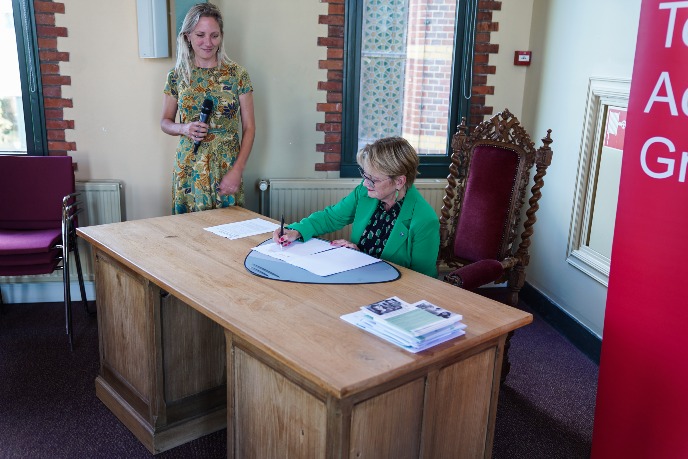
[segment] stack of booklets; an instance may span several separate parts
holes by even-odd
[[[342,319],[356,326],[407,350],[415,353],[451,339],[464,335],[466,325],[461,323],[462,315],[446,310],[424,300],[411,304],[407,303],[395,296],[378,302],[361,307],[360,311],[341,316]]]

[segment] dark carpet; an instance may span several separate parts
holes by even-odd
[[[595,403],[598,375],[598,365],[581,352],[524,304],[520,302],[519,307],[535,315],[533,323],[515,331],[509,351],[511,370],[500,391],[496,420],[493,459],[525,458],[532,459],[574,459],[590,457]]]
[[[99,366],[97,319],[85,314],[80,303],[74,304],[74,351],[70,353],[63,325],[63,306],[59,303],[4,305],[0,318],[0,458],[146,458],[153,457],[96,397],[94,382]],[[536,317],[533,324],[515,332],[510,351],[512,370],[500,392],[493,452],[493,458],[588,458],[590,452],[598,367],[548,325]],[[157,455],[158,458],[226,458],[226,431],[223,430]]]

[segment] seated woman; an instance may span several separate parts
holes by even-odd
[[[418,171],[419,159],[415,149],[403,138],[391,137],[378,140],[362,149],[356,156],[363,182],[338,203],[310,215],[299,222],[288,225],[281,237],[279,228],[273,234],[273,241],[285,246],[300,238],[306,241],[313,237],[339,230],[352,222],[351,240],[334,240],[331,244],[362,251],[368,254],[433,277],[437,277],[436,264],[439,246],[439,220],[434,210],[420,194],[413,184]]]

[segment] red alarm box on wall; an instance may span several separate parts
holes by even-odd
[[[515,51],[514,61],[514,65],[523,66],[529,66],[531,62],[532,55],[532,51]]]

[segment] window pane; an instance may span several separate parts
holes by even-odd
[[[377,139],[390,136],[400,136],[402,131],[402,120],[404,97],[404,78],[406,63],[408,0],[366,0],[363,9],[362,42],[361,47],[361,79],[360,84],[358,149]]]
[[[15,32],[12,8],[12,2],[4,1],[0,3],[0,43],[4,43],[0,48],[0,62],[6,63],[0,75],[0,152],[21,153],[27,153],[26,133],[23,108],[21,84]]]
[[[395,135],[405,137],[421,155],[445,155],[450,129],[449,124],[452,74],[457,13],[457,0],[365,0],[363,8],[359,110],[359,124],[358,149],[378,138]]]

